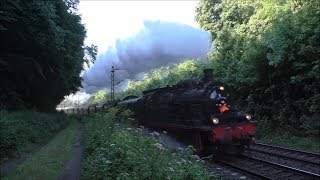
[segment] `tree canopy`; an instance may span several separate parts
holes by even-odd
[[[240,1],[224,0],[202,0],[197,9],[197,20],[202,28],[211,32],[216,50],[209,56],[210,63],[213,68],[217,79],[230,85],[234,90],[239,105],[256,114],[259,118],[265,117],[269,123],[303,135],[310,134],[319,134],[320,120],[320,96],[319,91],[320,43],[320,1],[314,0],[307,1],[301,0],[283,1],[273,0],[244,0]]]
[[[53,110],[58,103],[63,99],[65,95],[75,92],[81,85],[81,78],[79,75],[83,68],[84,56],[84,50],[83,43],[85,36],[85,29],[81,22],[80,16],[74,13],[70,9],[76,8],[77,0],[70,0],[66,1],[60,0],[45,1],[39,0],[5,0],[0,2],[0,37],[1,41],[0,46],[0,108],[4,108],[10,110],[25,108],[35,108],[42,111],[46,111]]]

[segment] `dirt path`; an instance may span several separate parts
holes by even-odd
[[[82,123],[80,123],[80,132],[76,142],[74,146],[75,147],[73,153],[71,157],[60,177],[61,180],[79,180],[80,178],[81,166],[82,148],[83,130],[84,128]]]

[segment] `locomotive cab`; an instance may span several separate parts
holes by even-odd
[[[216,106],[211,109],[213,109],[213,113],[218,114],[222,114],[227,113],[233,110],[231,106],[231,103],[229,99],[229,94],[223,91],[225,90],[224,86],[218,86],[220,87],[215,89],[211,92],[210,96],[210,100],[213,106]]]
[[[210,115],[211,113],[209,124],[212,124],[214,128],[213,127],[210,134],[209,132],[209,139],[204,138],[207,146],[214,145],[216,150],[218,148],[225,152],[233,154],[237,154],[242,152],[245,146],[249,146],[252,142],[252,139],[257,125],[256,121],[252,120],[250,115],[240,112],[235,109],[227,91],[223,86],[214,88],[210,95],[210,99],[211,103],[209,103],[208,107],[210,110]]]

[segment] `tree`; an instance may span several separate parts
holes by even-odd
[[[91,46],[85,46],[84,49],[84,62],[86,63],[87,67],[90,67],[95,62],[98,51],[98,50],[97,46],[92,44]]]
[[[58,103],[62,100],[64,96],[77,91],[81,84],[81,78],[78,76],[83,68],[83,58],[84,54],[83,43],[85,36],[85,29],[80,20],[80,16],[68,12],[69,7],[61,0],[46,1],[38,0],[6,0],[1,2],[0,17],[0,37],[1,41],[0,48],[0,80],[1,84],[0,89],[0,107],[11,110],[25,108],[35,108],[39,110],[46,111],[53,110]]]
[[[109,96],[105,90],[99,90],[99,91],[91,95],[90,98],[84,103],[87,105],[95,104],[104,102],[108,100],[109,98]]]
[[[77,10],[78,5],[80,1],[81,0],[63,0],[69,9],[71,9],[75,11]]]
[[[286,105],[280,112],[283,119],[289,118],[284,123],[294,126],[297,131],[304,129],[303,134],[319,134],[320,124],[319,120],[320,116],[320,58],[320,21],[318,17],[320,16],[320,1],[311,1],[301,4],[294,9],[294,13],[285,14],[281,19],[276,20],[272,28],[266,36],[267,53],[268,63],[275,70],[272,74],[273,84],[275,84],[278,90],[282,89],[285,93],[281,94],[279,99],[285,100]]]
[[[223,0],[202,0],[197,9],[197,20],[202,28],[212,33],[215,50],[209,57],[210,64],[214,68],[215,78],[229,85],[233,90],[239,107],[255,114],[260,118],[267,117],[275,127],[284,128],[296,134],[303,135],[320,133],[314,129],[319,128],[319,109],[320,105],[319,92],[319,61],[320,57],[319,48],[320,35],[319,24],[319,1],[314,0],[308,1],[300,0],[288,1],[266,0],[245,0],[241,1]]]

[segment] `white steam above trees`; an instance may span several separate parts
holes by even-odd
[[[198,58],[203,60],[206,56],[206,54],[211,48],[210,34],[200,29],[197,29],[187,25],[170,22],[158,21],[145,21],[144,26],[136,35],[122,40],[117,40],[115,47],[110,48],[105,52],[99,55],[94,65],[83,74],[83,87],[87,93],[94,93],[100,89],[109,88],[110,86],[110,71],[112,66],[121,69],[116,72],[116,81],[124,81],[130,79],[135,79],[142,74],[158,67],[178,63],[186,59],[193,59]]]

